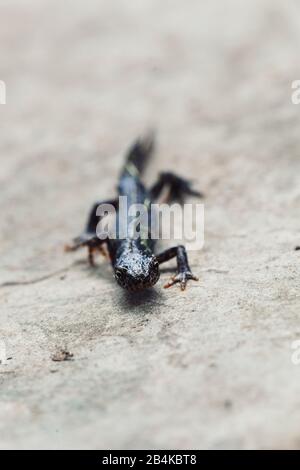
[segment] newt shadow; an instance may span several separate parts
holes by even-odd
[[[109,282],[115,289],[115,300],[117,304],[117,307],[120,312],[136,314],[146,314],[157,313],[159,308],[165,306],[164,302],[166,298],[164,294],[164,289],[156,286],[139,292],[129,292],[121,288],[116,282],[114,278],[112,269],[110,265],[106,263],[102,263],[92,268],[88,265],[83,266],[84,271],[88,273],[89,276],[104,279]],[[160,272],[168,271],[164,269]],[[82,262],[77,264],[83,264]]]
[[[118,289],[116,298],[119,310],[126,313],[139,314],[149,314],[158,313],[159,308],[164,306],[164,297],[159,288],[153,287],[140,292],[136,292],[132,293],[124,290],[120,287],[116,285],[116,289]]]

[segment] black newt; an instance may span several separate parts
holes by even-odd
[[[104,245],[106,244],[113,268],[116,281],[122,287],[130,292],[139,291],[154,286],[160,277],[159,265],[175,257],[177,258],[177,272],[164,287],[168,288],[176,283],[180,284],[181,290],[185,289],[188,280],[199,280],[192,273],[189,266],[186,249],[181,245],[170,248],[159,254],[154,254],[156,240],[152,238],[148,230],[148,236],[142,235],[135,237],[128,235],[124,238],[119,236],[111,238],[107,236],[101,239],[97,235],[97,228],[100,218],[97,214],[97,208],[102,204],[110,204],[116,209],[116,226],[120,227],[119,198],[96,203],[92,206],[84,232],[73,240],[73,244],[66,246],[66,251],[73,251],[83,247],[88,247],[90,265],[94,265],[93,255],[96,250],[103,251]],[[118,196],[127,196],[127,206],[135,204],[143,204],[146,209],[149,222],[151,222],[151,205],[161,194],[166,187],[169,191],[169,201],[178,200],[182,202],[186,195],[204,197],[201,193],[193,189],[190,182],[170,172],[161,173],[157,181],[150,189],[146,189],[141,180],[142,171],[154,148],[154,138],[150,135],[137,140],[128,151],[125,164],[120,176],[118,186]]]

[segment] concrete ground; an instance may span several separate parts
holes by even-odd
[[[7,360],[0,363],[0,448],[177,448],[236,449],[257,448],[300,448],[300,367],[292,363],[292,342],[300,339],[299,254],[293,249],[300,240],[300,107],[291,103],[291,82],[299,78],[300,4],[295,0],[235,0],[221,1],[141,0],[81,1],[2,0],[0,6],[0,77],[7,85],[7,105],[0,105],[1,200],[0,339]],[[125,149],[135,136],[152,124],[158,131],[158,153],[148,172],[148,181],[153,181],[158,171],[172,169],[196,180],[196,186],[205,192],[205,248],[190,255],[192,270],[200,275],[200,282],[189,285],[187,291],[161,289],[171,273],[164,270],[154,291],[130,298],[114,282],[110,266],[102,259],[94,271],[85,262],[86,253],[63,254],[64,243],[80,232],[91,202],[112,195]],[[62,347],[74,355],[70,361],[53,362],[53,357]]]

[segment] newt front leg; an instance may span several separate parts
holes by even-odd
[[[95,203],[92,207],[89,214],[85,229],[81,235],[73,239],[73,243],[65,246],[65,251],[69,252],[71,251],[75,251],[82,247],[88,247],[88,259],[91,266],[95,266],[94,259],[94,255],[95,251],[99,251],[101,253],[105,255],[104,246],[103,248],[104,243],[107,243],[107,239],[99,239],[96,232],[97,228],[97,225],[101,219],[101,217],[97,216],[97,210],[100,205],[105,205],[109,204],[116,208],[118,207],[118,199],[113,199]]]
[[[101,240],[96,237],[84,238],[83,234],[82,236],[78,237],[74,239],[73,244],[67,245],[65,247],[65,251],[68,252],[76,251],[81,248],[83,247],[87,247],[88,249],[88,259],[90,266],[95,267],[94,256],[95,251],[99,251],[101,254],[105,255],[104,246],[103,248],[104,243],[107,243],[107,239],[101,239]]]
[[[192,273],[189,266],[188,261],[186,250],[184,246],[180,245],[179,246],[170,248],[160,254],[156,256],[158,262],[161,263],[165,262],[175,257],[177,258],[177,274],[173,276],[170,280],[164,287],[168,288],[176,283],[180,283],[181,290],[185,290],[186,286],[188,280],[193,280],[198,281],[199,279],[195,276]]]

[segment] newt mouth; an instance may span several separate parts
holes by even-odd
[[[142,276],[136,277],[129,274],[123,271],[124,270],[117,269],[115,273],[115,278],[118,284],[123,288],[130,292],[137,292],[149,288],[153,287],[157,282],[160,276],[158,271],[157,271],[146,276]]]

